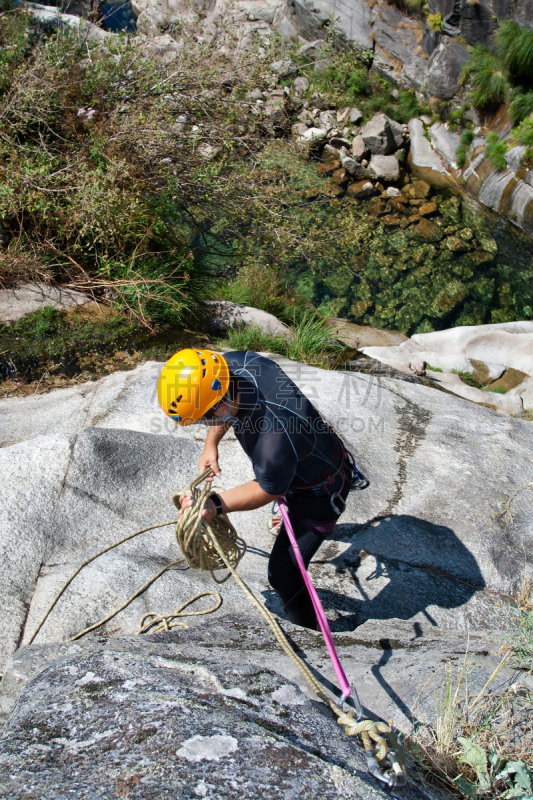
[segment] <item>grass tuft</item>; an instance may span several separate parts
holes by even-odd
[[[345,349],[332,335],[332,331],[325,318],[312,309],[308,309],[303,314],[300,320],[291,326],[292,338],[288,339],[282,336],[265,334],[255,325],[237,327],[228,330],[224,339],[219,342],[219,346],[238,350],[265,351],[279,354],[292,360],[316,366],[328,368],[340,359]]]
[[[513,20],[507,19],[502,22],[496,31],[495,38],[498,56],[508,72],[513,82],[533,86],[533,29],[528,26],[524,26]]]
[[[464,68],[462,78],[463,84],[470,80],[471,84],[470,95],[475,106],[481,108],[493,107],[505,101],[509,87],[507,79],[498,58],[482,45],[475,45],[471,51],[471,57]]]
[[[507,144],[499,139],[496,133],[492,132],[487,136],[487,144],[485,150],[485,154],[497,171],[502,171],[507,168],[507,163],[505,159],[505,155],[508,149]]]

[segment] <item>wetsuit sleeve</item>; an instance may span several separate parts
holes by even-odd
[[[282,495],[287,491],[294,479],[298,462],[296,454],[284,430],[266,432],[260,436],[253,454],[253,465],[254,473],[259,484],[265,492],[275,495]]]

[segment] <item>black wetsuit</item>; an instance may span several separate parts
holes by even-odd
[[[338,492],[344,501],[350,488],[350,478],[346,463],[344,446],[309,400],[275,362],[252,352],[235,351],[224,355],[232,375],[239,379],[239,408],[232,422],[237,439],[252,461],[254,473],[261,488],[269,494],[285,496],[293,529],[305,562],[306,567],[326,537],[331,535],[339,515],[331,502],[331,496]],[[269,562],[268,576],[271,585],[280,596],[291,620],[297,624],[315,629],[317,621],[312,603],[299,569],[283,524],[273,546]]]

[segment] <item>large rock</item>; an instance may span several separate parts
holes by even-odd
[[[424,125],[421,119],[415,118],[409,121],[408,126],[410,137],[410,147],[408,159],[413,174],[428,181],[433,184],[447,188],[456,186],[451,174],[446,168],[444,161],[432,147],[424,134]]]
[[[455,95],[459,88],[462,71],[465,64],[469,58],[469,54],[466,48],[461,46],[449,37],[445,37],[428,61],[427,73],[425,85],[426,90],[429,94],[444,100],[449,100]]]
[[[425,64],[419,46],[422,36],[422,25],[420,20],[407,16],[391,4],[379,3],[374,7],[373,20],[373,35],[375,46],[372,70],[376,71],[391,83],[417,90],[421,88],[425,75]]]
[[[407,730],[412,723],[411,707],[432,673],[438,682],[442,663],[465,649],[469,629],[471,650],[479,657],[477,683],[480,688],[496,666],[499,645],[500,613],[493,593],[514,593],[520,584],[525,555],[529,565],[533,555],[532,508],[528,492],[519,492],[513,500],[513,521],[499,517],[505,503],[529,475],[533,446],[533,426],[431,388],[365,374],[324,371],[279,359],[282,366],[347,440],[361,469],[370,479],[369,489],[349,495],[346,514],[310,569],[324,603],[350,676],[359,681],[363,704]],[[28,639],[61,585],[82,561],[123,536],[148,525],[175,519],[171,495],[194,477],[206,432],[203,427],[178,428],[159,410],[155,389],[161,364],[147,363],[134,371],[44,395],[0,402],[0,512],[1,660],[12,687],[22,672],[18,656],[9,668],[9,656]],[[82,571],[59,602],[36,639],[36,644],[60,642],[110,612],[168,563],[179,558],[171,527],[144,534],[101,557]],[[139,618],[148,611],[170,612],[198,592],[214,589],[209,574],[176,568],[167,573],[93,638],[136,633]],[[268,586],[265,561],[272,543],[266,530],[268,508],[233,515],[233,522],[250,547],[238,571],[275,614],[284,619],[280,601]],[[233,435],[221,441],[219,487],[228,488],[252,479],[252,470]],[[214,628],[223,613],[245,614],[249,604],[232,580],[220,587],[224,608],[214,614]],[[317,634],[289,627],[291,635],[331,679]],[[259,649],[237,625],[233,634],[244,641],[259,670],[274,664],[271,645]],[[16,716],[9,734],[22,772],[26,769]],[[430,719],[435,686],[429,681],[423,714]],[[87,672],[102,676],[89,665],[76,679],[91,685]],[[57,734],[59,748],[70,747],[71,734]],[[4,712],[11,708],[16,688],[5,700]],[[379,639],[384,651],[375,651]]]
[[[400,173],[400,165],[397,157],[393,155],[389,156],[381,155],[373,155],[370,162],[368,169],[371,178],[384,181],[394,181],[398,180]]]
[[[295,684],[276,671],[271,638],[257,620],[241,614],[219,618],[215,624],[186,633],[96,642],[55,649],[56,659],[28,685],[0,738],[0,791],[4,797],[23,797],[30,785],[34,798],[67,798],[74,789],[78,798],[144,797],[159,798],[239,798],[283,800],[296,794],[302,798],[377,800],[389,796],[368,776],[362,747],[344,734],[332,714],[318,707]],[[407,800],[422,800],[427,796],[412,786],[401,792]],[[255,650],[268,660],[268,667],[253,655]],[[47,656],[33,650],[34,659]]]
[[[474,402],[487,403],[511,414],[519,414],[525,410],[533,409],[533,332],[533,322],[524,321],[489,325],[457,327],[452,329],[424,334],[416,334],[407,341],[395,347],[366,347],[362,349],[365,354],[399,370],[414,372],[410,364],[424,362],[443,371],[442,377],[435,372],[434,378],[442,383],[449,390]],[[488,377],[499,378],[505,370],[512,369],[524,374],[525,379],[505,394],[491,393],[465,384],[455,372],[473,373],[479,369],[478,362],[485,365]]]
[[[28,283],[14,288],[0,290],[0,322],[10,322],[15,321],[27,314],[34,312],[49,305],[58,310],[63,310],[91,302],[91,298],[80,292],[58,286],[53,286],[42,283]]]
[[[380,155],[387,155],[395,152],[403,145],[403,129],[401,125],[384,114],[377,114],[365,125],[361,132],[361,136],[367,149],[373,154]]]
[[[211,332],[218,332],[243,325],[252,325],[257,327],[264,333],[268,335],[284,336],[286,338],[292,338],[293,334],[289,328],[273,315],[260,309],[225,301],[209,301],[209,311],[206,320],[207,329]]]

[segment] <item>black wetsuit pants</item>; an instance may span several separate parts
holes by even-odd
[[[281,598],[285,609],[293,623],[316,630],[318,622],[310,596],[302,576],[283,522],[271,552],[268,569],[268,578],[271,585]],[[306,567],[318,550],[322,543],[331,537],[335,523],[339,517],[333,512],[329,495],[316,496],[308,492],[302,493],[295,492],[287,494],[287,502],[291,524]],[[340,492],[344,500],[349,492],[349,485],[346,481]],[[331,489],[336,490],[335,484]]]

